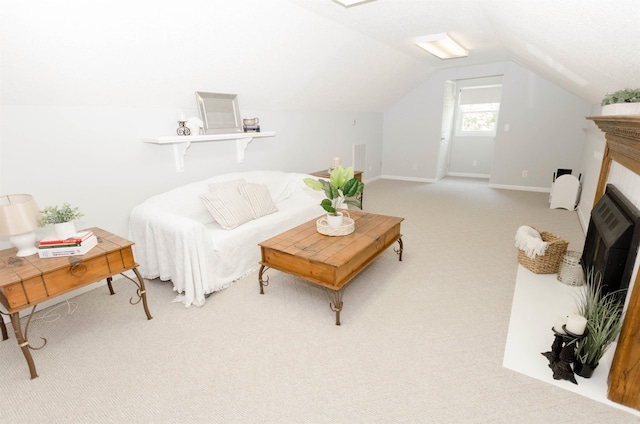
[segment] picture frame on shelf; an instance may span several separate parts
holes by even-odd
[[[237,95],[231,94],[201,92],[197,91],[195,94],[201,119],[203,123],[203,128],[204,134],[219,134],[243,132],[242,120],[240,116]]]

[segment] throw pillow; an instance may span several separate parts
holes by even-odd
[[[222,228],[229,230],[237,227],[253,219],[251,209],[248,203],[238,190],[227,187],[215,190],[215,192],[202,194],[201,198],[206,208],[216,221],[220,224]]]
[[[249,183],[239,185],[238,190],[240,193],[248,203],[251,211],[252,217],[255,219],[278,211],[271,197],[267,186],[263,184]]]

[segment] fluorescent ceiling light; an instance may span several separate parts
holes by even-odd
[[[345,7],[349,7],[364,3],[370,2],[376,0],[332,0],[344,6]]]
[[[468,56],[468,50],[463,47],[455,41],[446,33],[441,33],[415,38],[415,44],[430,53],[441,59],[447,59],[464,57]]]

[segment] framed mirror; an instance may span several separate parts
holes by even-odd
[[[215,134],[243,132],[242,123],[238,106],[237,95],[233,94],[228,94],[201,92],[196,92],[196,99],[201,119],[203,123],[203,129],[205,134]]]

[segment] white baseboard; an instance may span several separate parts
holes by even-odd
[[[420,178],[401,176],[386,175],[382,175],[381,178],[384,179],[399,180],[406,181],[419,182],[430,183],[434,183],[438,181],[435,179]]]
[[[376,176],[368,179],[364,179],[363,182],[364,183],[366,184],[371,183],[378,180],[382,179],[382,177],[380,176]]]
[[[452,172],[448,172],[447,176],[457,177],[474,178],[486,179],[490,179],[490,174],[482,174],[468,173]]]

